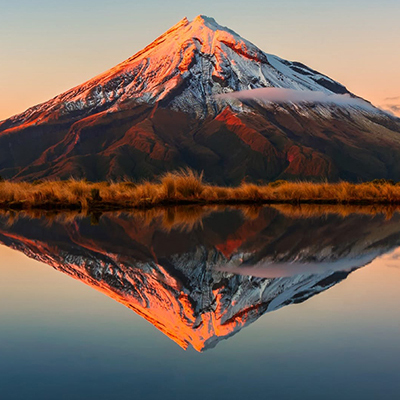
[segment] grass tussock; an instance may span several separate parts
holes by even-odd
[[[221,187],[204,183],[203,175],[187,169],[176,172],[170,172],[164,175],[156,181],[136,183],[127,181],[119,182],[104,182],[94,183],[84,180],[48,181],[22,182],[0,181],[0,208],[21,209],[41,208],[46,209],[64,209],[75,210],[146,208],[165,205],[196,204],[285,204],[344,204],[348,205],[373,204],[395,205],[400,204],[400,185],[391,181],[377,180],[372,182],[355,184],[347,182],[329,183],[295,182],[278,181],[263,185],[244,183],[237,187]]]

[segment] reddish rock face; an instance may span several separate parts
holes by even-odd
[[[4,178],[23,179],[85,177],[91,180],[117,179],[128,177],[136,179],[151,178],[167,171],[187,167],[204,172],[207,180],[220,184],[238,184],[244,179],[255,182],[282,179],[370,180],[376,178],[400,179],[400,120],[373,108],[310,103],[280,105],[256,100],[222,99],[215,96],[236,91],[269,87],[318,92],[325,95],[342,94],[355,98],[344,86],[302,64],[288,61],[264,52],[231,30],[219,25],[211,18],[200,16],[191,21],[184,19],[140,52],[108,71],[48,101],[0,123],[0,173]]]
[[[75,122],[64,121],[57,124],[47,124],[4,131],[0,138],[0,173],[3,177],[16,179],[67,178],[71,176],[92,180],[117,179],[128,177],[136,179],[151,178],[164,172],[188,166],[204,173],[208,181],[220,184],[237,184],[244,180],[261,182],[279,179],[291,179],[368,180],[376,178],[388,178],[400,180],[400,167],[396,160],[400,153],[400,133],[385,127],[367,116],[360,116],[356,122],[347,119],[344,113],[326,121],[315,113],[313,118],[299,115],[289,110],[277,110],[251,115],[237,113],[228,107],[214,117],[199,120],[185,113],[162,108],[140,105],[128,110],[111,113],[102,112],[80,119]],[[360,129],[360,124],[374,127],[375,131]]]

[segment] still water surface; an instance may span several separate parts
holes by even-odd
[[[347,216],[322,212],[297,213],[266,208],[261,210],[164,211],[150,215],[118,215],[49,221],[45,218],[20,217],[11,221],[6,217],[1,218],[0,241],[4,244],[0,250],[0,399],[184,399],[400,399],[400,249],[400,215],[387,216],[380,214],[351,213]]]

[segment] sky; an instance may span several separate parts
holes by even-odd
[[[167,2],[159,0],[70,0],[66,2],[51,0],[0,0],[0,121],[20,112],[31,106],[45,101],[81,83],[114,66],[140,50],[185,16],[191,19],[200,14],[213,17],[222,25],[229,27],[265,51],[293,61],[300,61],[342,83],[351,91],[377,105],[400,115],[400,0],[337,0],[333,1],[303,0],[253,0],[231,1],[205,0],[201,1],[171,0]]]

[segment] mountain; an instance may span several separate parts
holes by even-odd
[[[206,215],[201,223],[190,228],[177,225],[173,227],[164,224],[172,218],[167,209],[166,214],[149,218],[139,215],[103,215],[95,226],[87,217],[64,222],[20,217],[12,221],[0,216],[0,242],[56,269],[116,300],[144,318],[183,348],[192,347],[198,351],[205,350],[232,336],[264,314],[290,304],[300,303],[328,289],[347,277],[353,271],[371,262],[374,258],[400,245],[400,215],[396,213],[390,220],[383,215],[370,216],[352,214],[346,218],[336,215],[307,218],[287,218],[273,208],[263,208],[257,216],[245,217],[239,210],[227,210]]]
[[[258,88],[279,88],[358,98],[338,82],[300,63],[287,61],[263,51],[228,28],[221,26],[212,18],[198,16],[192,21],[182,20],[141,51],[110,70],[48,101],[0,123],[0,174],[6,178],[31,180],[45,178],[85,177],[91,180],[116,179],[127,177],[138,179],[154,177],[166,171],[188,166],[199,171],[204,170],[207,180],[221,184],[236,184],[245,179],[253,181],[267,181],[284,178],[367,180],[378,178],[400,179],[400,120],[370,106],[365,108],[355,104],[289,103],[280,104],[248,99],[215,98],[217,95]]]

